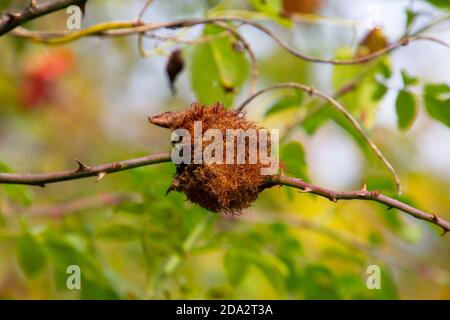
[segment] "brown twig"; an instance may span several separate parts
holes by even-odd
[[[42,3],[36,3],[36,1],[30,1],[29,5],[24,9],[20,12],[12,13],[0,13],[0,36],[29,21],[39,17],[59,10],[68,7],[72,5],[82,5],[88,0],[53,0]]]
[[[444,233],[450,231],[450,222],[436,216],[435,214],[426,212],[418,209],[400,201],[382,194],[379,190],[369,191],[364,187],[360,190],[354,191],[335,191],[303,181],[299,179],[280,175],[276,175],[270,178],[270,182],[275,185],[283,185],[288,186],[302,190],[302,191],[312,193],[328,199],[331,201],[336,202],[339,200],[356,200],[354,199],[374,201],[385,205],[389,208],[396,208],[415,217],[415,218],[424,220],[439,226],[444,230]]]
[[[221,16],[223,17],[203,18],[196,18],[184,19],[166,22],[154,23],[137,23],[136,21],[126,22],[120,22],[125,27],[121,28],[109,28],[108,23],[112,26],[119,24],[119,22],[100,23],[101,28],[95,25],[79,31],[63,32],[42,32],[30,31],[23,28],[14,31],[13,34],[18,37],[27,38],[33,41],[46,44],[64,44],[81,38],[87,36],[99,36],[104,37],[125,36],[144,33],[166,28],[172,29],[188,27],[203,24],[210,24],[220,22],[239,22],[253,27],[264,33],[275,41],[280,46],[291,54],[306,61],[317,63],[324,63],[338,65],[352,65],[365,63],[409,44],[410,42],[423,40],[430,41],[443,45],[447,45],[445,42],[430,36],[417,35],[404,37],[397,41],[389,45],[383,49],[370,54],[347,60],[316,58],[302,53],[292,48],[269,29],[260,23],[240,17],[232,16]]]
[[[171,159],[169,154],[165,153],[161,153],[133,159],[108,163],[90,167],[85,165],[81,166],[79,160],[77,161],[78,165],[78,169],[46,174],[24,174],[4,173],[0,173],[0,183],[7,184],[15,184],[34,185],[44,187],[46,184],[83,178],[97,176],[97,181],[101,180],[107,174],[130,169],[143,166],[165,162],[169,162]]]
[[[171,161],[169,153],[161,153],[138,158],[115,162],[89,167],[85,165],[73,170],[44,174],[26,174],[0,173],[0,184],[15,184],[44,186],[47,184],[95,176],[117,172],[139,167]],[[423,211],[406,204],[400,201],[389,197],[382,194],[378,191],[369,191],[364,188],[357,191],[344,191],[340,192],[331,190],[305,182],[299,179],[278,175],[274,175],[268,181],[269,185],[283,185],[292,187],[324,197],[334,202],[341,200],[351,200],[355,199],[375,201],[384,204],[390,208],[396,208],[419,219],[425,220],[441,227],[445,232],[450,231],[450,222],[439,217],[434,214]]]
[[[323,99],[346,117],[354,127],[361,135],[377,156],[383,163],[393,176],[395,181],[398,193],[401,194],[401,186],[399,178],[395,170],[388,160],[384,156],[361,125],[348,110],[335,99],[310,86],[293,82],[286,83],[282,83],[267,87],[259,91],[245,100],[240,106],[236,108],[237,111],[241,111],[255,98],[262,94],[272,90],[284,88],[292,88],[299,89],[308,93],[308,94],[317,96]]]

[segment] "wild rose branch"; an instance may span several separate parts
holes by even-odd
[[[35,0],[30,0],[28,6],[22,10],[17,12],[4,12],[0,13],[0,36],[7,33],[17,27],[27,22],[37,18],[48,14],[68,7],[72,5],[76,5],[80,7],[83,7],[87,0],[57,0],[47,1],[43,3],[39,3]]]
[[[79,31],[63,32],[52,32],[30,31],[19,26],[26,22],[36,18],[72,5],[84,5],[87,0],[55,0],[39,4],[35,1],[30,1],[29,6],[20,12],[10,13],[2,13],[0,17],[0,36],[11,31],[14,36],[25,38],[35,42],[46,44],[65,44],[88,36],[107,37],[138,35],[140,40],[140,49],[142,49],[142,36],[159,37],[153,32],[164,29],[177,29],[190,27],[203,24],[214,24],[221,27],[239,41],[250,56],[252,67],[251,96],[236,109],[241,112],[245,106],[257,96],[270,90],[281,88],[293,88],[300,89],[322,98],[333,107],[343,114],[359,132],[378,157],[385,165],[393,175],[400,192],[400,183],[398,177],[393,168],[370,138],[363,128],[346,109],[334,99],[309,86],[295,83],[279,84],[256,92],[256,88],[258,73],[257,61],[251,47],[238,31],[240,25],[248,25],[267,35],[282,48],[294,56],[307,61],[317,63],[327,63],[337,65],[363,64],[403,47],[414,41],[430,41],[450,48],[449,44],[442,40],[422,33],[428,29],[423,27],[417,34],[407,35],[377,51],[348,60],[326,59],[309,56],[293,48],[265,26],[252,20],[234,16],[185,19],[166,22],[145,23],[141,21],[142,11],[137,20],[121,22],[108,22],[95,25]],[[22,174],[0,173],[0,183],[34,185],[43,187],[47,184],[64,181],[96,176],[98,181],[102,179],[109,174],[138,167],[171,161],[170,154],[156,154],[150,156],[103,164],[90,167],[77,160],[78,167],[73,170],[44,174]],[[338,192],[308,183],[302,180],[281,175],[269,176],[266,182],[268,186],[282,185],[296,188],[302,191],[315,194],[333,201],[358,199],[379,202],[390,208],[396,208],[413,216],[439,226],[446,232],[450,230],[450,222],[438,217],[434,214],[420,210],[395,199],[384,195],[378,191],[368,191],[364,186],[361,190]],[[184,42],[173,36],[170,41]],[[230,26],[231,22],[238,23],[239,26]]]
[[[147,166],[172,161],[169,153],[161,153],[143,157],[109,163],[93,166],[88,166],[77,160],[77,166],[75,169],[52,173],[32,174],[0,173],[0,183],[5,184],[18,184],[44,187],[48,184],[71,180],[80,179],[91,177],[96,177],[96,181],[103,179],[106,175],[139,167]],[[312,193],[330,200],[334,202],[341,200],[359,200],[374,201],[386,205],[388,210],[394,208],[402,211],[416,218],[427,221],[442,228],[445,233],[450,231],[450,222],[432,213],[421,210],[395,199],[384,195],[379,190],[369,191],[365,187],[360,190],[352,191],[336,191],[312,184],[297,178],[288,177],[283,175],[275,175],[268,178],[268,183],[273,186],[288,186],[298,189],[302,192]]]

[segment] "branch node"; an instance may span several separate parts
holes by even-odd
[[[400,42],[402,46],[407,46],[409,43],[410,42],[410,38],[406,37],[405,37],[401,39]]]
[[[9,19],[8,23],[10,23],[20,18],[21,16],[21,14],[19,13],[14,13],[6,12],[5,14],[8,18]]]
[[[371,192],[371,196],[375,198],[379,196],[381,193],[381,191],[377,189]]]
[[[303,189],[298,190],[298,192],[303,193],[308,193],[313,191],[311,188],[307,187],[306,187]]]
[[[119,170],[123,168],[123,165],[119,162],[115,162],[112,167],[113,170]]]
[[[366,183],[364,183],[362,187],[357,193],[357,195],[361,197],[365,197],[368,193],[368,191]]]

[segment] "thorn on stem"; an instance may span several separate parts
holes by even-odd
[[[449,230],[443,228],[443,233],[441,235],[442,237],[446,235]]]
[[[308,187],[306,187],[303,189],[298,190],[298,192],[303,193],[308,193],[312,191],[312,189]]]
[[[37,4],[36,0],[30,0],[30,2],[28,8],[29,10],[33,10],[36,6]]]
[[[20,18],[21,14],[19,13],[12,13],[8,12],[4,14],[8,17],[9,20],[8,23],[10,23]]]
[[[99,173],[97,177],[96,182],[98,182],[102,180],[107,174],[107,172],[103,171]]]
[[[402,39],[401,40],[401,45],[404,46],[408,45],[410,41],[411,40],[407,37],[406,37]]]
[[[361,191],[365,192],[369,191],[367,189],[367,187],[366,183],[364,183],[361,189]]]
[[[89,170],[90,168],[90,167],[86,165],[80,160],[76,158],[74,159],[78,165],[78,167],[76,171],[76,172],[80,172]]]

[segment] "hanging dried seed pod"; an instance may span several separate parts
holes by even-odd
[[[168,76],[169,80],[170,88],[172,92],[173,96],[175,93],[175,89],[174,84],[177,77],[184,67],[184,61],[181,50],[177,49],[170,54],[166,67],[166,72]]]

